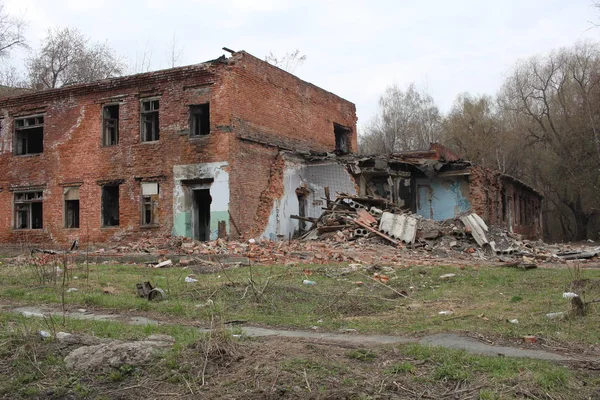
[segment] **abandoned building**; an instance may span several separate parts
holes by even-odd
[[[13,96],[0,99],[0,241],[4,243],[48,242],[67,243],[75,239],[103,243],[134,235],[172,234],[207,240],[222,237],[249,237],[263,235],[279,194],[276,190],[281,179],[281,149],[350,152],[357,150],[356,115],[354,104],[298,78],[245,52],[241,51],[205,63]]]
[[[332,193],[343,193],[351,195],[368,196],[384,199],[405,210],[429,219],[440,221],[456,218],[466,213],[475,212],[488,223],[522,235],[527,238],[540,238],[542,234],[542,195],[530,186],[512,177],[461,159],[447,148],[433,143],[430,149],[369,157],[351,154],[335,156],[329,154],[290,152],[282,152],[283,176],[282,197],[276,201],[265,235],[272,239],[291,236],[297,229],[305,228],[301,220],[291,219],[290,215],[297,215],[301,217],[316,218],[321,215],[325,202],[325,186]]]
[[[435,220],[454,218],[470,210],[478,214],[487,222],[534,239],[541,236],[541,194],[517,179],[466,161],[436,143],[428,150],[369,157],[357,155],[356,113],[354,104],[302,80],[241,50],[206,63],[0,98],[0,241],[4,243],[69,243],[77,238],[82,242],[104,243],[141,235],[174,235],[206,240],[219,238],[260,237],[274,240],[291,238],[307,226],[291,216],[318,217],[323,211],[326,187],[333,196],[342,193],[383,198],[410,212]]]

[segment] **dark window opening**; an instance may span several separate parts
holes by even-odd
[[[142,226],[155,226],[159,224],[159,188],[158,183],[152,182],[143,182],[142,185]]]
[[[106,185],[102,187],[102,225],[106,227],[119,225],[119,185]]]
[[[66,223],[65,226],[67,228],[79,228],[79,200],[66,200],[65,203]]]
[[[335,150],[342,153],[348,153],[350,148],[349,142],[351,129],[334,123],[335,145]]]
[[[14,204],[15,202],[15,229],[43,229],[43,192],[39,191],[37,192],[31,192],[15,193]]]
[[[119,105],[109,105],[103,107],[103,145],[108,146],[114,145],[118,144],[119,140]]]
[[[79,216],[80,212],[79,191],[79,187],[69,187],[64,189],[64,196],[65,228],[79,228]]]
[[[202,189],[200,190],[193,190],[194,218],[194,222],[193,226],[194,230],[194,236],[197,240],[204,241],[210,241],[210,207],[212,200],[209,189]]]
[[[143,142],[154,141],[158,141],[160,136],[159,133],[159,100],[149,100],[147,101],[142,101],[141,114],[141,125],[142,135],[141,139]]]
[[[190,106],[190,135],[195,136],[208,135],[210,132],[209,103],[205,103],[207,104],[195,105]]]
[[[15,120],[15,137],[16,141],[15,148],[15,154],[20,155],[43,153],[43,136],[44,116],[32,116],[34,117],[21,118]]]

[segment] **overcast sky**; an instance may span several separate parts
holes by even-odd
[[[29,23],[27,36],[32,47],[36,48],[49,27],[75,26],[95,41],[106,41],[132,65],[139,64],[145,50],[152,53],[152,69],[169,68],[168,53],[174,34],[182,53],[178,65],[192,64],[216,58],[223,54],[222,47],[246,51],[262,59],[269,54],[282,55],[297,49],[308,58],[294,73],[301,78],[356,103],[360,129],[376,112],[378,98],[387,86],[394,83],[404,87],[412,82],[432,95],[443,112],[447,111],[458,94],[464,92],[493,95],[517,60],[573,44],[581,40],[600,40],[600,28],[593,28],[592,21],[600,22],[600,13],[592,6],[593,0],[436,0],[344,1],[228,0],[92,0],[4,0],[8,12],[24,16]]]

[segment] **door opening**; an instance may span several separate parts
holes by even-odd
[[[193,190],[193,226],[194,236],[197,240],[204,241],[210,241],[210,207],[212,200],[209,189],[199,189],[197,190]]]

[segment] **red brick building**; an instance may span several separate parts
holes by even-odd
[[[107,242],[128,235],[151,234],[176,234],[205,240],[216,238],[218,234],[234,237],[260,235],[265,230],[275,199],[282,195],[283,165],[279,150],[357,151],[356,116],[354,104],[302,80],[241,50],[228,58],[223,57],[201,64],[71,86],[0,99],[0,242],[51,242],[66,243],[72,240]]]

